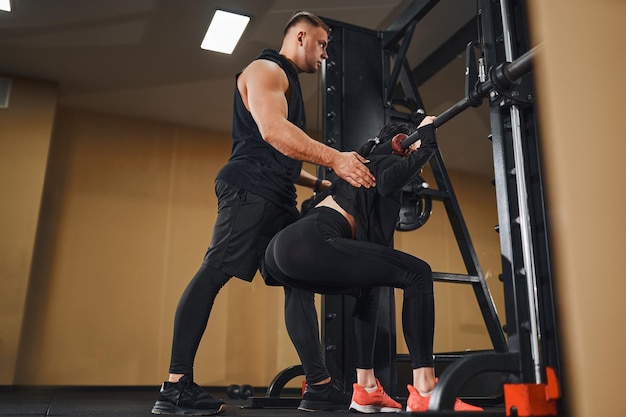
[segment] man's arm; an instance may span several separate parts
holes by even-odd
[[[289,86],[287,78],[281,68],[271,61],[263,60],[257,60],[252,62],[240,76],[237,83],[240,92],[245,106],[249,110],[257,125],[264,140],[280,152],[289,157],[296,159],[331,168],[336,174],[356,187],[364,186],[369,187],[375,185],[375,180],[364,163],[368,161],[355,152],[340,152],[313,139],[287,119],[288,111],[288,105],[285,94]]]

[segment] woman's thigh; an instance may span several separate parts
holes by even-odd
[[[298,222],[283,230],[277,238],[274,247],[274,258],[285,279],[291,281],[286,284],[308,289],[318,286],[325,289],[316,292],[330,292],[332,288],[341,291],[346,288],[352,288],[378,286],[388,286],[403,288],[411,284],[421,273],[431,270],[425,262],[413,256],[379,244],[343,238],[324,239],[313,222]]]

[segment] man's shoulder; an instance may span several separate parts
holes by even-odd
[[[258,55],[256,59],[257,61],[262,60],[271,61],[275,63],[285,71],[283,72],[290,73],[297,78],[297,73],[292,63],[286,57],[282,55],[278,52],[272,49],[265,49]]]
[[[272,62],[282,67],[285,62],[285,58],[276,51],[272,49],[264,49],[255,59],[252,63],[263,63]]]
[[[282,57],[281,56],[276,50],[269,48],[262,50],[259,54],[256,59],[279,59]]]
[[[241,70],[240,74],[244,72],[249,68],[252,68],[256,70],[266,68],[276,68],[281,65],[279,63],[280,55],[275,50],[271,49],[265,49],[250,62],[246,67]]]
[[[289,62],[281,55],[276,51],[272,49],[265,49],[253,60],[250,62],[246,68],[253,68],[257,69],[261,68],[272,69],[277,69],[282,68],[284,72],[285,65]]]
[[[275,79],[275,77],[283,77],[287,80],[284,70],[280,63],[274,60],[266,58],[261,58],[259,57],[251,62],[239,75],[244,77],[240,79],[245,83],[247,83],[251,80],[258,80]]]

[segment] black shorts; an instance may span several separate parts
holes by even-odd
[[[205,261],[211,266],[238,278],[248,281],[252,280],[262,260],[267,246],[274,235],[288,225],[294,222],[298,217],[297,211],[290,213],[264,198],[233,185],[223,180],[215,180],[215,191],[218,198],[218,212],[211,242],[205,256]]]

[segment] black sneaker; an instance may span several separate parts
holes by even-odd
[[[351,393],[345,391],[339,382],[334,379],[330,383],[319,385],[314,385],[306,384],[305,390],[303,394],[303,398],[299,405],[298,409],[304,411],[331,411],[335,410],[348,409],[351,402]]]
[[[219,414],[226,410],[226,406],[223,401],[215,399],[195,383],[189,375],[184,375],[177,383],[165,382],[161,386],[159,397],[151,411],[154,414],[193,415],[202,416]]]

